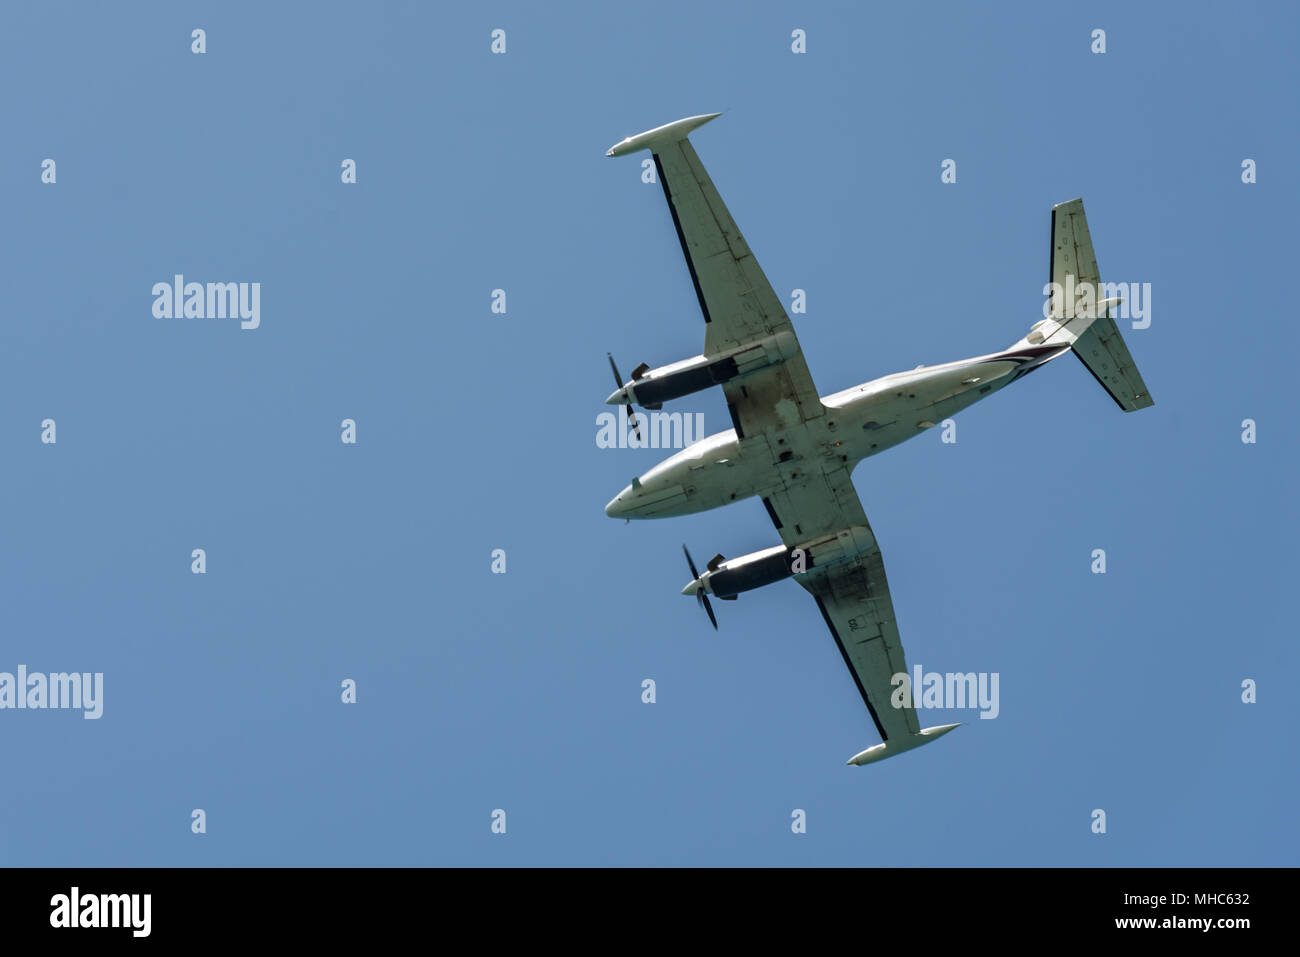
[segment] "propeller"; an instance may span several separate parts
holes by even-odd
[[[639,422],[633,411],[632,402],[625,403],[628,411],[628,420],[636,435],[638,442],[642,440],[641,433],[639,427]],[[624,381],[612,357],[612,353],[607,353],[611,369],[613,373],[618,390],[622,390],[624,386]]]
[[[717,620],[702,584],[696,592],[697,601],[705,610],[715,630],[719,629]],[[685,544],[683,544],[683,550],[694,581],[699,582],[700,576]]]

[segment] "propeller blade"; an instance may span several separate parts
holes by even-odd
[[[696,592],[697,602],[706,612],[715,630],[718,630],[718,623],[710,602],[702,587]],[[682,545],[683,549],[693,580],[699,582],[700,576],[693,560],[685,544]]]
[[[692,558],[685,544],[682,545],[683,549],[693,580],[698,580],[700,577]]]
[[[705,610],[715,630],[719,630],[717,620],[708,598],[702,590],[697,593],[697,597]]]
[[[628,413],[628,421],[634,432],[638,442],[642,442],[642,435],[639,426],[639,421],[633,411],[633,407],[631,402],[625,403]],[[612,357],[612,353],[607,352],[607,356],[617,387],[621,390],[624,386],[624,382],[615,362]]]

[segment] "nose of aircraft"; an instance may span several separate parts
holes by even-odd
[[[625,517],[627,511],[629,506],[632,492],[631,485],[628,485],[613,499],[605,506],[605,514],[609,517],[614,518]]]

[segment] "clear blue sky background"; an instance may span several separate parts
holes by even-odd
[[[0,711],[4,790],[0,861],[15,865],[677,864],[1010,865],[1296,864],[1296,304],[1297,16],[1293,5],[660,3],[655,5],[6,4],[0,26],[0,76],[8,93],[0,174],[6,317],[0,329],[1,670],[104,672],[105,715]],[[605,502],[664,452],[597,449],[595,418],[612,386],[604,355],[657,365],[699,352],[704,329],[659,186],[642,185],[638,160],[604,158],[617,139],[683,116],[724,109],[693,141],[777,291],[808,290],[797,331],[820,391],[1007,346],[1041,314],[1051,204],[1084,196],[1103,279],[1153,283],[1152,327],[1125,335],[1158,404],[1126,417],[1070,357],[961,415],[956,446],[931,433],[861,465],[853,476],[884,553],[908,660],[929,670],[999,672],[1002,714],[935,713],[967,725],[930,748],[866,769],[843,762],[879,739],[809,595],[789,581],[720,606],[720,633],[678,592],[688,577],[679,548],[736,555],[777,542],[757,499],[703,516],[623,525],[602,515]],[[153,318],[151,286],[179,272],[196,281],[261,281],[262,328]],[[719,394],[699,394],[672,407],[703,412],[710,432],[729,426]],[[338,440],[343,417],[359,423],[355,448]],[[43,418],[58,420],[57,446],[39,443]],[[489,53],[492,28],[507,29],[508,54]],[[189,573],[193,548],[207,549],[207,576]],[[357,160],[358,185],[339,183],[342,159]],[[491,549],[507,549],[508,573],[490,574]],[[1090,574],[1091,549],[1107,550],[1108,574]],[[1239,182],[1244,157],[1258,161],[1258,185]],[[57,185],[39,183],[43,158],[57,159]],[[507,316],[488,310],[495,287],[508,290]],[[190,54],[192,28],[206,28],[208,53]],[[358,704],[339,702],[344,677],[358,681]],[[794,27],[808,31],[807,55],[789,52]],[[489,833],[494,808],[508,811],[508,834]],[[191,809],[207,811],[208,834],[190,833]],[[958,161],[958,184],[940,184],[943,159]],[[1258,445],[1240,442],[1245,417],[1258,420]],[[1244,678],[1259,682],[1259,703],[1240,703]],[[1108,834],[1090,833],[1092,809],[1108,812]],[[1089,52],[1094,27],[1107,30],[1108,53]],[[808,834],[790,833],[794,808],[807,811]],[[640,703],[645,677],[657,681],[658,703]]]

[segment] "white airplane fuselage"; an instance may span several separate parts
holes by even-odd
[[[622,490],[605,508],[607,516],[630,519],[666,518],[706,511],[782,488],[808,467],[821,471],[827,458],[838,459],[851,471],[858,462],[917,435],[1071,349],[1068,344],[1032,344],[1024,339],[1003,352],[897,373],[821,398],[825,414],[782,430],[739,439],[735,428],[710,435],[659,463]]]

